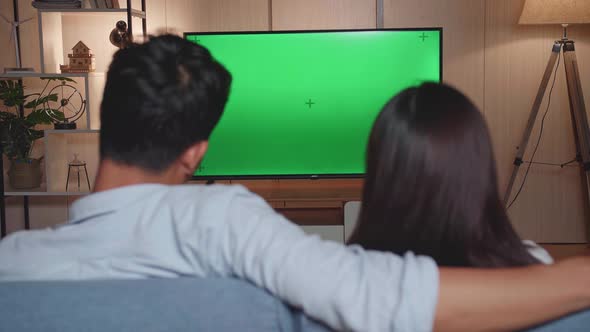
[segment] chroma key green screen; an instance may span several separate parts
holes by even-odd
[[[365,149],[373,122],[383,105],[393,96],[405,88],[425,82],[441,80],[442,29],[431,29],[264,32],[185,33],[185,38],[208,48],[214,57],[231,72],[233,79],[230,96],[224,113],[210,139],[208,151],[194,178],[217,179],[223,178],[340,177],[361,176],[364,172]]]

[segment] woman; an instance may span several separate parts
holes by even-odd
[[[540,263],[529,250],[540,250],[522,242],[511,225],[505,209],[499,197],[495,164],[489,132],[482,114],[464,95],[449,86],[429,83],[403,91],[387,103],[377,118],[370,135],[367,152],[367,168],[359,223],[349,242],[370,249],[393,252],[399,254],[409,251],[433,257],[441,266],[499,267],[520,266]]]

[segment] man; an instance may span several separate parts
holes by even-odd
[[[201,276],[235,276],[248,280],[331,327],[340,330],[373,331],[453,331],[481,329],[517,329],[590,306],[590,259],[580,258],[549,267],[535,267],[507,270],[438,269],[431,259],[407,254],[403,257],[325,242],[314,236],[308,236],[272,209],[260,198],[240,186],[212,186],[180,185],[191,176],[206,152],[209,135],[219,120],[228,97],[231,75],[205,49],[175,36],[166,35],[117,52],[109,69],[101,109],[100,163],[94,193],[73,203],[69,223],[52,229],[17,233],[0,242],[0,280],[37,280]]]

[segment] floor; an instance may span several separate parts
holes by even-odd
[[[551,255],[556,261],[564,259],[570,257],[578,255],[590,255],[590,244],[541,244]]]

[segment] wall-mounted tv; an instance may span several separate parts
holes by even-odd
[[[185,33],[185,38],[208,48],[214,57],[232,73],[233,81],[230,96],[223,116],[211,135],[208,152],[194,175],[194,179],[359,177],[363,175],[366,143],[374,119],[386,101],[404,88],[428,81],[440,81],[442,77],[442,28],[421,28],[417,29],[400,29],[317,31],[229,32]]]

